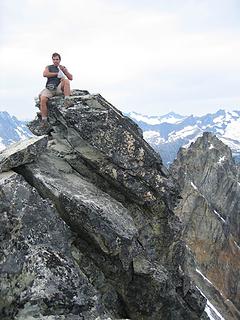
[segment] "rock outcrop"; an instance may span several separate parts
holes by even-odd
[[[180,149],[177,157],[170,169],[172,174],[180,185],[182,198],[175,209],[175,213],[179,216],[183,223],[183,234],[188,246],[191,250],[194,256],[189,258],[189,266],[190,272],[198,286],[226,319],[240,319],[240,219],[239,166],[235,165],[231,154],[231,150],[213,135],[210,133],[205,133],[200,138],[187,149]]]
[[[166,168],[162,164],[160,156],[144,141],[140,129],[129,119],[99,95],[91,95],[85,91],[76,90],[72,96],[74,106],[68,109],[63,108],[63,97],[57,97],[50,99],[48,106],[49,111],[48,148],[31,163],[14,163],[10,171],[1,174],[0,179],[1,222],[0,297],[0,309],[1,319],[72,319],[99,320],[116,319],[159,320],[208,319],[204,311],[206,300],[192,282],[185,272],[185,254],[186,248],[181,238],[181,223],[172,210],[179,195],[178,191]],[[37,118],[29,126],[36,135],[43,135]]]
[[[0,172],[8,171],[15,167],[28,163],[30,163],[36,159],[40,154],[44,152],[47,146],[47,142],[48,142],[47,136],[44,136],[40,137],[33,137],[29,139],[18,142],[11,145],[0,153]]]
[[[43,319],[48,315],[67,315],[66,320],[77,314],[80,314],[87,319],[94,319],[104,314],[99,300],[99,296],[94,288],[78,267],[71,253],[71,232],[65,223],[58,215],[52,203],[41,198],[36,190],[29,185],[19,174],[11,171],[0,174],[1,206],[0,210],[1,246],[1,282],[0,286],[1,290],[0,307],[1,319]]]

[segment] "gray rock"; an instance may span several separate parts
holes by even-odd
[[[183,234],[185,239],[195,258],[195,262],[189,261],[190,274],[197,284],[208,298],[227,319],[239,319],[240,315],[239,305],[240,305],[239,285],[240,273],[240,253],[239,246],[240,240],[239,236],[240,232],[240,204],[238,174],[238,168],[233,161],[230,149],[214,136],[209,133],[205,133],[199,139],[187,149],[181,149],[177,157],[170,169],[173,175],[181,187],[181,194],[182,198],[176,207],[175,211],[183,223]],[[235,307],[230,307],[225,303],[227,298]]]
[[[3,265],[8,274],[7,281],[1,273],[6,297],[16,296],[14,303],[1,302],[3,312],[22,318],[31,316],[70,319],[113,319],[170,320],[199,319],[203,313],[206,301],[185,273],[185,246],[181,238],[182,227],[179,219],[171,209],[176,202],[179,192],[159,156],[143,139],[141,130],[118,110],[99,95],[92,95],[82,90],[72,95],[73,107],[67,109],[63,108],[63,97],[55,97],[48,102],[51,141],[46,150],[33,163],[21,165],[14,169],[25,179],[24,184],[14,181],[9,189],[28,187],[36,193],[36,197],[28,196],[34,204],[28,222],[21,221],[21,228],[30,229],[29,224],[38,219],[34,230],[28,234],[28,241],[35,246],[15,247],[13,256],[10,249],[6,251],[10,261],[19,255],[22,260],[27,262],[27,270],[24,263],[17,270],[18,279],[26,279],[25,274],[29,271],[31,280],[19,291],[15,287],[15,277],[11,271],[11,262]],[[11,235],[16,233],[11,229],[6,239],[6,247],[11,249]],[[28,125],[35,133],[39,129],[36,121]],[[22,213],[21,196],[18,206]],[[14,194],[24,194],[22,188]]]
[[[80,234],[85,234],[104,252],[110,255],[119,256],[124,268],[128,269],[134,253],[136,245],[137,230],[131,217],[124,206],[120,203],[113,199],[107,194],[98,189],[92,184],[88,182],[79,175],[74,173],[71,167],[62,159],[57,157],[50,153],[47,153],[36,163],[25,166],[21,171],[38,190],[43,196],[52,199],[57,205],[58,210],[64,219],[72,228],[76,232]]]
[[[46,149],[48,140],[46,135],[42,137],[34,137],[15,143],[11,145],[7,148],[0,152],[0,172],[8,171],[19,166],[33,161]]]
[[[1,190],[0,199],[1,204],[0,213],[1,227],[0,258],[0,273],[1,277],[0,288],[0,311],[1,319],[13,319],[40,318],[47,316],[61,315],[64,319],[75,315],[80,319],[93,319],[98,316],[105,315],[104,308],[100,305],[97,293],[86,277],[76,265],[71,255],[70,244],[71,233],[68,227],[58,215],[53,205],[48,201],[42,199],[34,188],[30,187],[20,175],[10,171],[0,174],[0,186]]]
[[[151,205],[156,202],[159,197],[163,198],[171,204],[177,196],[177,191],[170,177],[166,168],[162,165],[162,161],[160,157],[145,141],[140,133],[139,127],[108,102],[100,95],[88,95],[83,96],[71,96],[74,106],[65,110],[63,106],[63,98],[59,97],[55,97],[49,101],[49,121],[53,130],[52,135],[61,135],[61,139],[65,139],[70,146],[75,150],[77,164],[79,161],[77,155],[84,158],[91,166],[96,167],[106,179],[116,184],[118,188],[125,188],[127,194],[131,194],[131,197],[137,198],[140,204],[147,203]],[[34,122],[28,124],[33,133],[38,134],[38,123]]]

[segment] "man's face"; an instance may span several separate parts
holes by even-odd
[[[52,59],[54,65],[57,66],[60,64],[60,60],[58,56],[54,56]]]

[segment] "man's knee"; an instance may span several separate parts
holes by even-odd
[[[69,79],[63,79],[64,86],[65,85],[70,85],[70,83]]]

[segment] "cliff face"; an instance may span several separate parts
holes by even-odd
[[[207,319],[203,313],[206,301],[185,273],[185,246],[181,239],[181,223],[172,210],[178,196],[178,191],[164,166],[159,155],[143,140],[140,129],[131,121],[99,95],[92,95],[77,89],[71,97],[75,106],[65,110],[62,97],[53,98],[49,102],[50,139],[46,147],[46,136],[36,138],[27,145],[14,146],[0,157],[0,190],[1,211],[0,308],[1,319],[82,319],[89,320],[118,319],[123,318],[148,320]],[[41,135],[39,121],[35,120],[29,126],[33,133]]]
[[[189,261],[189,265],[190,271],[197,284],[206,295],[215,305],[225,315],[226,319],[240,319],[240,218],[239,167],[233,161],[230,149],[214,136],[209,133],[204,133],[203,137],[196,139],[198,140],[187,149],[181,149],[171,168],[171,172],[180,185],[182,198],[175,210],[175,212],[183,222],[184,229],[183,230],[184,237],[194,256]]]

